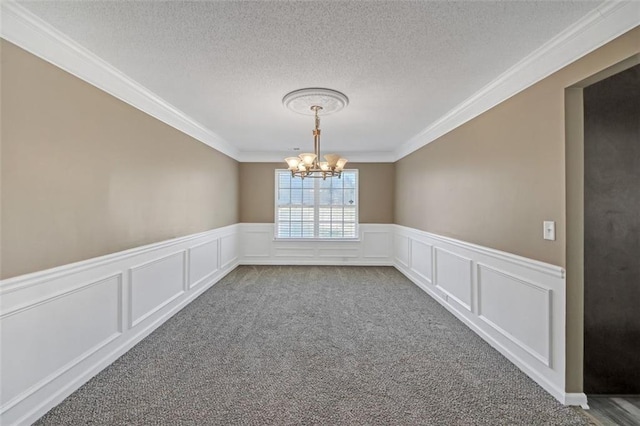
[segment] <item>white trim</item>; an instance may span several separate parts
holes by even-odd
[[[343,157],[349,160],[349,163],[365,162],[388,163],[392,163],[396,160],[394,151],[365,151],[361,152],[355,151],[340,151],[339,154]],[[283,167],[287,167],[284,158],[298,155],[299,153],[288,151],[267,152],[263,151],[241,151],[236,159],[241,162],[271,162],[282,163]]]
[[[33,423],[51,409],[60,403],[79,388],[85,383],[124,354],[150,334],[172,316],[194,300],[226,275],[235,269],[236,265],[222,273],[206,285],[194,291],[159,318],[151,323],[143,329],[139,330],[136,335],[125,341],[103,356],[96,364],[76,377],[69,383],[57,389],[44,401],[33,408],[14,423],[17,425]]]
[[[122,333],[118,332],[111,335],[74,359],[67,364],[63,366],[50,375],[46,377],[9,401],[1,407],[3,413],[28,398],[44,387],[48,384],[60,377],[65,373],[77,366],[83,361],[95,354],[100,350],[118,338]]]
[[[445,249],[436,246],[432,248],[433,268],[433,283],[437,289],[443,293],[449,298],[453,300],[468,311],[472,313],[472,305],[474,304],[473,289],[473,260],[469,258]],[[439,262],[438,264],[439,253],[445,254],[467,264],[466,267],[469,273],[469,281],[462,284],[468,287],[467,291],[468,291],[469,302],[468,303],[464,301],[458,296],[445,287],[441,285],[441,281],[439,277]],[[412,261],[412,268],[415,269],[413,263]],[[413,239],[411,243],[413,246]]]
[[[121,100],[209,146],[235,159],[238,155],[238,150],[222,138],[131,78],[44,21],[14,1],[2,1],[0,5],[2,18],[0,34],[3,38]]]
[[[397,269],[469,327],[548,392],[562,403],[570,405],[584,405],[580,394],[565,393],[566,335],[566,282],[564,270],[560,267],[504,252],[398,225],[393,225],[395,243],[392,258]],[[482,316],[483,308],[478,301],[482,286],[480,279],[488,285],[495,278],[478,276],[479,265],[499,273],[499,277],[505,277],[523,285],[522,289],[533,288],[542,292],[544,297],[539,300],[537,306],[548,321],[526,323],[508,332]],[[448,268],[448,274],[456,278],[457,265],[437,265],[437,251],[445,251],[463,259],[469,259],[471,266],[471,310],[462,309],[460,304],[444,289],[436,286],[440,268]],[[516,288],[507,300],[500,298],[488,300],[488,294],[484,292],[484,299],[498,309],[502,306],[528,306],[531,302],[527,293]],[[411,253],[414,242],[432,246],[431,256],[425,255],[414,258]],[[524,343],[541,336],[546,343],[542,353]],[[433,283],[419,271],[430,271],[433,276]],[[408,247],[408,261],[404,262],[404,257],[405,243]],[[463,279],[465,287],[468,283],[465,275],[455,279]],[[502,319],[509,320],[508,315]]]
[[[123,333],[122,314],[122,295],[123,273],[119,272],[110,276],[104,277],[91,282],[82,284],[62,293],[56,294],[48,297],[42,300],[35,301],[31,304],[0,314],[0,320],[16,314],[32,309],[36,309],[43,305],[71,295],[75,293],[88,290],[92,287],[104,284],[115,278],[118,295],[118,310],[117,314],[118,320],[117,328],[114,333],[108,336],[102,341],[98,343],[48,376],[43,378],[33,385],[0,407],[0,412],[6,411],[30,396],[80,363],[84,360],[104,347],[117,338]]]
[[[397,269],[435,300],[473,331],[481,337],[497,350],[550,394],[563,404],[570,405],[580,405],[565,403],[565,394],[561,387],[559,387],[542,375],[519,357],[514,355],[501,343],[493,338],[485,332],[479,326],[460,311],[456,309],[438,294],[435,289],[427,286],[414,274],[414,272],[403,266],[394,265]]]
[[[409,239],[409,244],[411,247],[410,251],[411,257],[410,263],[412,266],[412,272],[414,273],[424,281],[428,284],[433,284],[434,286],[435,269],[437,269],[432,266],[435,264],[436,255],[433,244],[429,244],[422,241],[415,240],[413,239]],[[424,264],[424,262],[420,262],[420,258],[413,259],[417,251],[416,248],[418,246],[422,246],[426,247],[429,253],[427,265],[431,265],[430,272],[430,276],[426,275],[419,270],[414,267],[414,265],[419,264]],[[406,264],[399,259],[395,258],[404,265],[408,267],[408,264]]]
[[[129,305],[129,328],[133,328],[137,325],[156,313],[175,300],[180,297],[187,291],[185,282],[186,276],[188,273],[187,250],[181,250],[130,267],[128,270],[128,284],[129,291],[128,295]],[[182,265],[182,282],[179,291],[148,310],[134,319],[134,309],[135,305],[134,292],[134,287],[136,286],[135,273],[138,271],[149,268],[178,255],[181,257]]]
[[[188,273],[188,276],[185,281],[187,285],[186,292],[194,288],[210,279],[219,269],[218,257],[219,245],[219,239],[215,239],[203,243],[192,246],[187,250],[187,267],[185,268]],[[205,247],[210,245],[215,246],[216,254],[215,265],[215,269],[208,273],[203,276],[194,282],[192,282],[192,276],[191,272],[192,268],[193,252],[197,249]]]
[[[27,360],[31,375],[0,373],[11,392],[0,408],[0,423],[9,425],[18,424],[30,424],[60,402],[96,374],[114,361],[177,312],[235,268],[239,262],[236,240],[239,224],[229,226],[104,256],[6,280],[0,282],[0,318],[4,332],[11,328],[11,332],[2,334],[1,351],[7,360]],[[34,330],[31,312],[47,308],[50,302],[58,303],[62,309],[77,317],[87,305],[78,305],[73,298],[79,294],[99,290],[104,283],[114,284],[114,305],[92,319],[95,329],[90,330],[93,337],[104,334],[104,338],[89,347],[80,329],[87,331],[85,326],[76,329],[78,318],[72,323],[65,322],[66,315],[59,318],[51,318],[46,325],[52,330],[47,334],[58,336],[55,340],[67,342],[64,353],[45,348],[38,349],[38,342],[30,340],[30,330]],[[165,260],[173,258],[181,260],[171,263],[167,282],[162,282],[165,276],[151,276],[152,282],[138,295],[139,301],[150,300],[154,304],[138,318],[133,318],[132,304],[133,272],[162,265]],[[219,262],[212,261],[209,270],[200,271],[205,275],[192,287],[186,285],[189,273],[188,251],[207,244],[216,244],[219,258],[223,249],[226,264],[218,268]],[[51,357],[34,358],[27,356],[36,350],[52,350]],[[158,300],[157,290],[163,287],[179,293],[168,292]],[[89,294],[87,300],[100,306],[104,301]],[[221,239],[231,239],[228,245],[220,246]],[[175,278],[180,277],[179,289],[176,283]]]
[[[551,325],[552,320],[551,315],[551,305],[552,289],[538,284],[486,264],[482,262],[476,262],[477,286],[477,312],[478,318],[516,344],[543,363],[546,367],[551,367],[551,350],[552,346],[551,337],[552,330]],[[546,353],[542,354],[538,352],[494,322],[485,316],[482,311],[481,297],[482,289],[481,271],[482,269],[496,273],[522,285],[526,286],[542,293],[546,300],[544,317],[547,322],[546,326],[547,338],[546,337],[547,348]]]
[[[640,24],[640,1],[606,1],[605,3],[569,27],[524,58],[477,92],[399,147],[395,152],[394,161],[399,160],[474,118],[601,46],[630,30]]]
[[[92,281],[87,283],[83,283],[77,286],[75,286],[67,290],[50,295],[43,298],[41,300],[33,301],[22,306],[18,306],[13,309],[0,313],[0,319],[3,319],[13,315],[42,305],[70,295],[77,292],[85,290],[96,285],[102,284],[104,282],[113,278],[118,278],[119,285],[121,290],[124,273],[118,272]],[[119,331],[122,332],[122,326],[120,326]]]
[[[564,393],[562,402],[564,405],[581,406],[584,410],[589,409],[587,396],[583,393]]]

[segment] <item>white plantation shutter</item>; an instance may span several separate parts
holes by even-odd
[[[357,237],[358,212],[358,175],[357,170],[346,170],[342,172],[341,178],[310,178],[300,179],[299,177],[293,178],[289,170],[276,170],[276,238],[294,238],[345,239]]]

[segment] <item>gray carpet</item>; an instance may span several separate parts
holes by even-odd
[[[392,267],[336,267],[244,266],[238,268],[42,418],[37,425],[206,425],[373,424],[396,425],[584,425],[590,422],[576,410],[559,404],[535,383]]]

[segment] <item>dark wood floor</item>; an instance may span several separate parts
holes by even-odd
[[[640,426],[640,396],[588,396],[588,404],[590,408],[586,413],[602,426]]]

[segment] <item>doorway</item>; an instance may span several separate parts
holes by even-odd
[[[640,395],[640,90],[640,64],[583,88],[584,116],[584,363],[583,388],[586,395]]]

